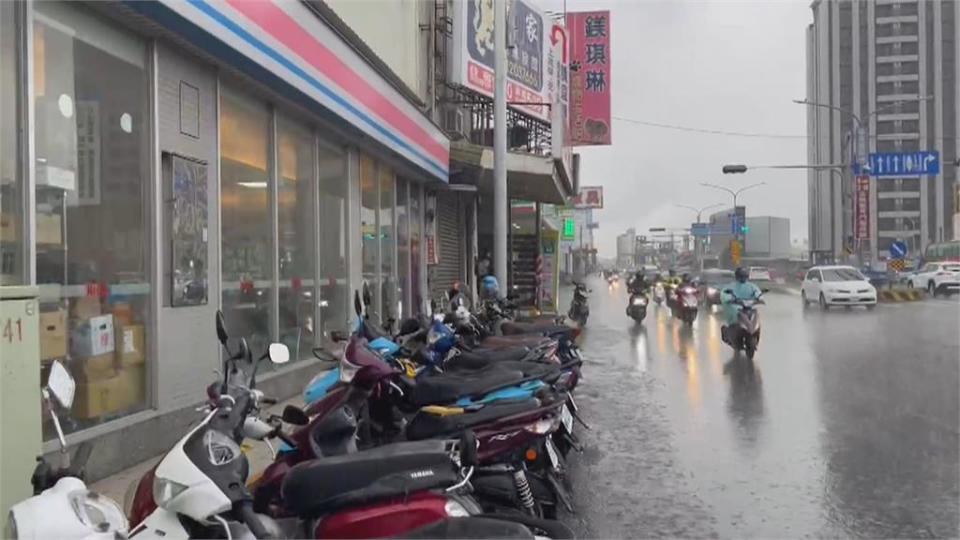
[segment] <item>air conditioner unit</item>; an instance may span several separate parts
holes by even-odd
[[[448,134],[455,138],[468,138],[468,133],[464,111],[458,108],[449,108],[444,111],[443,122],[443,128]]]

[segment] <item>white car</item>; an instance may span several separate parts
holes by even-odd
[[[749,280],[754,282],[759,281],[771,281],[771,273],[767,267],[751,266],[748,271],[749,273]]]
[[[815,266],[808,271],[802,283],[801,294],[804,307],[813,302],[818,303],[823,310],[827,310],[830,306],[865,306],[869,309],[873,309],[877,303],[877,291],[859,271],[849,266]]]
[[[907,286],[913,288],[925,288],[932,297],[942,293],[949,295],[960,292],[960,262],[931,262],[909,275]]]

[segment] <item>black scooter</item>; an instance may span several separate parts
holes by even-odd
[[[587,293],[590,291],[583,282],[574,282],[575,288],[574,293],[568,313],[568,317],[572,320],[578,323],[581,327],[585,327],[589,314],[589,307],[587,302],[588,298]]]
[[[626,311],[627,316],[633,319],[637,323],[641,323],[646,315],[649,299],[646,293],[631,292]]]

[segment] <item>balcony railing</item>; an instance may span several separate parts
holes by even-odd
[[[441,109],[444,110],[444,128],[452,138],[464,138],[477,145],[486,146],[493,146],[494,110],[493,100],[487,97],[462,88],[446,87],[446,96],[440,100]],[[519,112],[511,107],[507,108],[507,145],[509,150],[543,156],[551,156],[552,129],[549,123]]]

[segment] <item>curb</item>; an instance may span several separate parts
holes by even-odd
[[[903,290],[882,290],[878,291],[878,300],[882,302],[904,302],[925,300],[926,296],[925,291],[914,289],[907,289]]]

